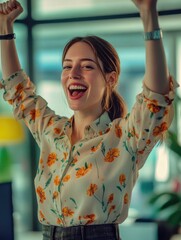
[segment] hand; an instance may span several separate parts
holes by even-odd
[[[6,2],[0,4],[0,20],[1,24],[5,23],[6,22],[13,23],[16,19],[23,11],[23,9],[21,5],[18,1],[14,0],[10,0]]]
[[[138,8],[140,12],[141,13],[146,11],[147,12],[154,10],[156,10],[157,0],[132,0],[132,1],[136,6]]]

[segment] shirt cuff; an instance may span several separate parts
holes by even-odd
[[[171,104],[174,99],[175,95],[175,89],[180,86],[179,85],[174,79],[171,75],[169,78],[170,91],[166,94],[160,94],[152,91],[146,86],[144,82],[143,83],[143,88],[142,95],[145,101],[147,101],[154,104],[158,106],[165,107]]]

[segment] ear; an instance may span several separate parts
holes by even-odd
[[[114,87],[117,81],[117,75],[115,71],[110,72],[112,73],[107,73],[106,76],[106,81],[108,85],[112,88]]]

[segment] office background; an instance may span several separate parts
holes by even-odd
[[[63,48],[67,41],[75,36],[94,34],[104,38],[112,43],[118,51],[121,62],[121,74],[119,87],[119,91],[127,103],[129,111],[135,101],[135,97],[141,90],[145,64],[145,56],[143,34],[143,28],[137,10],[131,1],[123,0],[69,0],[65,1],[61,0],[19,0],[24,7],[24,11],[15,24],[15,30],[17,38],[16,43],[22,67],[36,84],[38,94],[42,95],[48,102],[50,107],[61,115],[71,116],[72,112],[68,108],[62,88],[60,78],[61,70],[61,56]],[[10,144],[7,148],[11,156],[12,165],[13,209],[13,215],[16,240],[20,239],[21,234],[32,231],[39,231],[41,228],[37,220],[37,207],[33,181],[35,177],[39,154],[39,150],[27,129],[23,127],[25,135],[25,139],[21,143]],[[152,193],[161,189],[171,190],[175,182],[181,182],[180,174],[181,168],[178,154],[173,153],[164,143],[154,149],[144,167],[140,172],[140,176],[139,181],[134,190],[128,221],[137,218],[150,218],[154,217],[154,207],[148,204],[148,200]],[[181,85],[181,0],[158,0],[158,5],[160,18],[160,22],[164,35],[163,39],[170,72]],[[175,117],[171,128],[173,132],[177,133],[179,143],[181,140],[181,124],[179,120],[180,116],[180,105],[178,102],[175,107]],[[1,100],[0,103],[0,115],[12,116],[11,107]],[[177,93],[181,98],[181,91],[178,89]],[[2,100],[2,91],[0,97]]]

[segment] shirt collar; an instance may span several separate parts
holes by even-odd
[[[111,121],[107,112],[104,112],[102,115],[85,128],[84,135],[85,133],[85,137],[94,135],[101,135],[108,131],[109,131],[109,129]],[[71,118],[67,120],[64,126],[64,130],[67,135],[70,136],[71,136],[72,131],[73,117],[73,115]]]
[[[91,133],[95,135],[101,135],[108,131],[111,121],[107,112],[104,112],[103,114],[89,125],[85,128],[85,136],[91,134]]]

